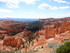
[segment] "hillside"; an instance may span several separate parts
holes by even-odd
[[[12,21],[14,20],[1,20],[0,23],[0,36],[10,35],[11,36],[16,34],[24,30],[24,29],[26,25],[26,23],[18,22]],[[1,36],[0,38],[2,38]]]
[[[49,53],[53,51],[54,51],[53,47],[56,49],[57,48],[61,45],[66,41],[69,41],[70,39],[70,17],[65,17],[67,18],[60,18],[56,19],[54,18],[44,19],[40,19],[35,21],[31,23],[19,22],[17,22],[13,20],[1,20],[0,23],[0,46],[1,46],[0,50],[3,51],[15,51],[12,53],[16,52],[20,52],[19,51],[23,53],[24,52],[32,53],[30,52],[35,53],[39,53],[44,52],[45,53]]]

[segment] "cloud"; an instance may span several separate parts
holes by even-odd
[[[8,13],[12,13],[13,11],[6,9],[4,9],[0,8],[0,12]]]
[[[53,0],[59,3],[65,3],[70,4],[70,2],[62,0]]]
[[[27,4],[35,4],[36,1],[40,1],[38,0],[0,0],[0,2],[5,2],[9,8],[19,8],[19,3],[22,2],[26,3]]]
[[[62,6],[64,7],[59,7],[59,9],[66,9],[70,8],[70,6]]]
[[[70,8],[70,6],[65,6],[59,7],[53,6],[46,4],[42,4],[37,7],[40,9],[66,9]]]
[[[41,4],[41,5],[37,7],[40,9],[50,9],[52,7],[50,5],[46,4]]]
[[[40,1],[38,0],[21,0],[21,1],[26,3],[29,4],[35,4],[36,1]]]
[[[18,4],[10,3],[8,1],[7,6],[10,8],[19,8]]]

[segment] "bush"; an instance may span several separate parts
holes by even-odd
[[[70,42],[65,42],[64,45],[60,46],[56,51],[58,53],[70,53]]]

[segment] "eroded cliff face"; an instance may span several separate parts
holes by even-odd
[[[54,43],[58,44],[63,43],[68,40],[70,40],[70,22],[62,22],[61,24],[57,24],[53,25],[44,26],[43,29],[35,33],[35,39],[32,41],[28,50],[32,50],[36,48],[41,46],[42,47],[44,48],[48,46],[48,43]]]
[[[0,42],[0,45],[1,47],[0,50],[7,50],[8,49],[8,50],[11,50],[11,51],[14,50],[13,48],[21,48],[22,47],[22,51],[24,51],[26,47],[27,48],[27,51],[30,51],[30,50],[35,50],[37,47],[41,47],[44,48],[48,46],[48,43],[53,43],[53,42],[58,44],[58,43],[63,43],[64,41],[66,41],[66,40],[70,40],[70,21],[64,21],[56,24],[51,24],[51,25],[43,25],[42,28],[41,27],[39,31],[33,32],[33,31],[29,31],[29,30],[27,30],[26,28],[23,31],[19,33],[16,33],[16,35],[12,36],[11,35],[9,36],[6,34],[6,36],[4,36],[6,32],[7,33],[6,29],[5,31],[1,31],[1,35],[3,35],[3,36],[0,36],[5,39],[0,40],[1,42]],[[12,21],[13,23],[11,24],[10,22],[9,24],[8,23],[6,28],[8,28],[9,31],[9,28],[8,27],[13,25],[13,29],[12,28],[10,28],[11,31],[9,32],[8,33],[13,32],[14,33],[15,30],[17,32],[17,31],[20,31],[22,29],[21,27],[24,26],[22,23],[15,23]],[[15,24],[16,26],[14,26]],[[14,23],[14,25],[13,24]],[[4,21],[5,22],[5,21]],[[16,24],[17,24],[17,25]],[[18,29],[19,28],[19,29]],[[20,29],[21,28],[21,29]],[[3,34],[4,34],[4,35]],[[23,46],[23,47],[22,47]]]
[[[70,30],[70,22],[62,22],[61,24],[57,24],[53,25],[44,26],[43,29],[44,32],[39,32],[42,33],[43,33],[43,36],[44,34],[46,38],[51,38],[55,36],[56,34],[60,34]]]
[[[10,35],[8,36],[12,36],[18,33],[23,31],[26,25],[26,23],[17,22],[12,20],[4,20],[0,21],[0,38],[2,38],[3,40],[4,36]]]

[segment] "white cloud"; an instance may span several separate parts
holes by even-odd
[[[70,8],[70,6],[63,6],[59,7],[53,6],[46,4],[42,4],[37,7],[40,9],[66,9]]]
[[[66,9],[70,8],[69,6],[62,6],[64,7],[59,7],[59,9]]]
[[[18,4],[9,3],[8,1],[7,6],[10,8],[19,8]]]
[[[1,9],[0,7],[0,12],[10,13],[14,12],[13,11],[6,9]]]
[[[18,6],[20,2],[23,2],[27,4],[35,4],[36,1],[40,1],[38,0],[0,0],[2,2],[4,2],[8,4],[6,5],[10,8],[18,8],[20,6]]]
[[[46,4],[40,4],[42,5],[38,6],[38,8],[43,9],[50,9],[52,7],[50,5]]]
[[[70,4],[70,2],[62,0],[53,0],[59,3],[65,3]]]
[[[35,4],[36,1],[40,1],[38,0],[21,0],[21,1],[26,3],[29,4]]]

